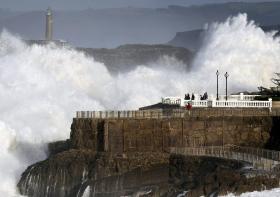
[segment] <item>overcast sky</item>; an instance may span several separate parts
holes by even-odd
[[[106,8],[129,7],[129,6],[134,7],[156,8],[165,7],[169,5],[180,5],[185,6],[210,3],[234,2],[240,2],[240,1],[247,2],[261,2],[280,1],[280,0],[238,0],[238,1],[232,0],[0,0],[0,8],[7,8],[13,10],[41,10],[46,9],[46,7],[50,6],[54,9],[59,10],[77,10],[91,8],[97,8],[95,9]]]

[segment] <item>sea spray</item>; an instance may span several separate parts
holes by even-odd
[[[71,121],[74,115],[76,110],[98,110],[121,109],[136,109],[141,106],[150,104],[158,101],[162,95],[173,94],[181,94],[183,89],[180,85],[184,78],[178,79],[178,70],[173,70],[167,72],[169,61],[166,64],[167,68],[162,70],[158,67],[150,68],[141,65],[131,72],[115,76],[111,76],[106,68],[103,64],[99,63],[70,47],[62,48],[51,44],[45,46],[35,45],[29,46],[25,44],[18,38],[12,35],[7,32],[3,32],[0,37],[0,93],[1,99],[0,106],[1,136],[0,140],[2,153],[0,156],[0,164],[1,168],[0,177],[2,184],[0,187],[0,192],[1,196],[14,196],[16,193],[16,183],[24,169],[29,165],[37,161],[45,159],[46,155],[46,143],[52,141],[66,139],[69,137]],[[179,76],[183,76],[182,72]]]
[[[278,38],[274,38],[273,33],[266,34],[252,22],[248,22],[245,13],[230,18],[224,23],[210,25],[207,31],[203,47],[198,53],[193,63],[191,72],[186,72],[183,67],[171,65],[179,63],[169,58],[164,58],[153,65],[140,65],[130,72],[121,73],[116,76],[112,76],[103,64],[99,63],[70,47],[63,48],[52,45],[41,46],[37,45],[27,46],[19,39],[4,31],[0,37],[0,145],[1,149],[0,162],[0,196],[16,196],[16,184],[20,175],[27,166],[46,157],[44,144],[51,141],[65,139],[69,136],[71,120],[77,110],[96,110],[133,109],[159,101],[162,96],[180,96],[188,92],[202,93],[206,90],[210,94],[215,92],[215,73],[218,68],[221,73],[230,72],[229,91],[248,90],[255,90],[258,85],[270,86],[270,79],[274,72],[279,72],[280,48]]]
[[[201,85],[213,90],[213,82],[216,76],[215,73],[218,68],[221,74],[220,79],[223,93],[224,93],[225,79],[224,75],[227,71],[229,74],[229,91],[235,91],[254,90],[259,86],[270,87],[272,84],[270,80],[274,73],[280,71],[280,49],[279,38],[274,36],[277,32],[272,32],[266,33],[252,21],[248,21],[246,14],[240,14],[236,16],[228,18],[224,23],[215,23],[209,26],[206,30],[203,46],[199,51],[195,59],[193,68],[195,68],[195,72],[200,76]],[[208,82],[212,80],[212,84]]]
[[[3,32],[0,37],[0,96],[1,100],[0,107],[0,165],[1,169],[0,174],[0,196],[16,196],[16,184],[20,175],[27,166],[46,157],[44,143],[55,140],[66,139],[69,135],[70,122],[76,109],[105,109],[96,101],[91,99],[87,91],[91,85],[91,77],[88,73],[98,72],[103,75],[103,79],[106,80],[106,76],[110,77],[104,65],[97,63],[92,66],[92,60],[87,58],[71,49],[59,49],[53,46],[27,46],[18,39],[6,32]]]

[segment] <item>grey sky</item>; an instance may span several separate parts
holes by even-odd
[[[39,10],[46,9],[46,7],[50,6],[54,9],[65,10],[77,10],[90,8],[94,8],[98,9],[103,8],[130,7],[128,6],[134,7],[157,8],[162,7],[166,7],[169,5],[180,5],[185,6],[202,4],[211,3],[234,2],[241,2],[239,1],[248,2],[261,2],[280,1],[280,0],[221,0],[0,0],[0,8],[7,8],[13,10]]]

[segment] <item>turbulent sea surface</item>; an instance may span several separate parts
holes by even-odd
[[[245,193],[239,196],[242,197],[279,197],[280,195],[280,190],[278,187],[277,189],[269,190],[270,191],[255,192],[251,192]],[[232,194],[230,194],[228,195],[223,197],[234,197],[236,196]]]
[[[223,75],[226,71],[230,73],[229,84],[230,91],[255,90],[257,86],[271,86],[270,80],[274,72],[279,72],[280,52],[279,38],[274,38],[274,33],[265,33],[253,22],[247,20],[245,13],[228,19],[223,23],[212,24],[207,27],[207,32],[203,46],[198,53],[193,63],[193,70],[189,72],[184,71],[183,66],[173,58],[164,58],[151,68],[141,64],[132,71],[113,76],[108,71],[105,65],[99,63],[70,47],[60,48],[52,45],[44,46],[33,45],[28,47],[17,37],[7,32],[2,32],[0,36],[0,166],[0,196],[17,196],[16,184],[21,174],[27,166],[46,157],[46,143],[51,141],[65,139],[69,136],[71,120],[77,110],[137,109],[142,106],[158,102],[162,96],[180,96],[187,92],[195,92],[201,94],[205,91],[215,92],[215,73],[218,68],[221,72],[220,83],[224,83]],[[263,196],[267,194],[271,196],[279,196],[279,189],[262,193],[246,194],[242,196]]]

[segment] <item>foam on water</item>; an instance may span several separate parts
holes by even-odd
[[[17,196],[16,184],[23,170],[29,165],[46,157],[44,144],[51,141],[69,138],[71,120],[77,110],[133,109],[160,101],[161,96],[171,96],[182,95],[188,92],[197,92],[202,94],[206,90],[211,93],[215,93],[215,74],[217,67],[222,74],[226,71],[230,72],[229,87],[230,91],[253,89],[260,85],[270,86],[270,79],[274,72],[279,72],[280,49],[279,40],[274,38],[272,33],[266,34],[252,22],[248,22],[246,15],[238,15],[223,23],[210,25],[207,31],[204,44],[194,61],[193,65],[194,71],[186,73],[180,63],[172,58],[164,58],[150,66],[140,65],[131,72],[121,73],[116,76],[112,76],[104,65],[71,48],[58,48],[52,45],[44,46],[27,46],[16,37],[6,32],[2,32],[0,36],[0,151],[0,196]]]
[[[280,189],[278,188],[275,189],[262,191],[263,192],[250,192],[239,195],[238,197],[279,197],[280,195]],[[222,196],[225,197],[235,197],[235,195],[231,194],[226,195],[228,196]]]

